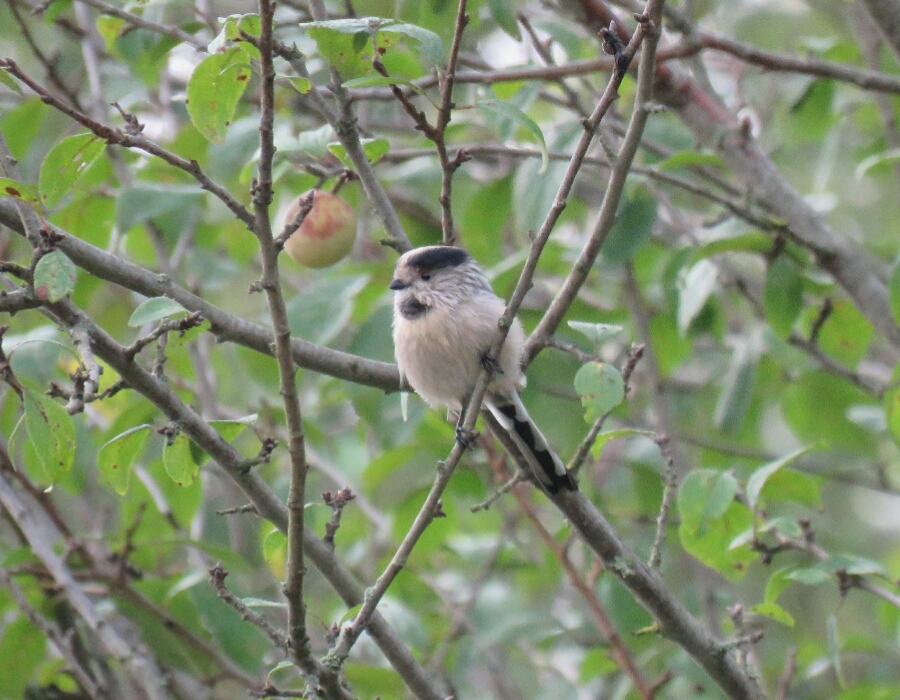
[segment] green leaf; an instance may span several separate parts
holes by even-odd
[[[76,435],[74,423],[64,408],[49,397],[26,387],[23,396],[25,419],[29,440],[43,467],[44,478],[41,483],[48,486],[57,482],[73,466],[76,446]]]
[[[377,163],[389,151],[390,145],[388,140],[382,139],[363,138],[360,141],[367,159],[371,163]],[[347,155],[346,150],[342,144],[336,142],[327,144],[328,150],[348,167],[353,167],[353,164]]]
[[[296,665],[293,661],[289,660],[283,660],[277,664],[271,669],[267,672],[266,678],[267,684],[270,677],[280,670],[291,669],[295,669]]]
[[[822,371],[813,371],[800,374],[785,388],[782,399],[782,412],[787,423],[800,442],[817,444],[825,440],[831,446],[871,455],[877,444],[868,431],[848,420],[847,411],[852,406],[871,403],[873,399],[844,380]]]
[[[719,238],[709,241],[699,246],[692,255],[692,261],[695,262],[703,258],[725,253],[734,252],[764,253],[772,249],[772,237],[758,231],[752,231],[733,236]]]
[[[313,86],[312,82],[309,79],[301,77],[289,77],[288,81],[300,94],[305,95],[309,93]]]
[[[38,210],[40,206],[40,199],[35,189],[10,178],[0,177],[0,196],[6,196],[15,198]]]
[[[345,78],[348,74],[336,63],[329,58],[325,51],[334,54],[334,40],[327,37],[322,30],[348,35],[352,37],[356,35],[372,36],[376,33],[401,34],[415,40],[414,46],[432,66],[440,66],[445,60],[443,43],[439,35],[422,27],[392,19],[373,17],[353,18],[299,24],[300,28],[306,30],[316,41],[320,50],[332,64],[336,66]],[[323,49],[323,41],[329,45]],[[367,60],[371,65],[371,55]]]
[[[786,338],[790,335],[795,321],[799,317],[803,304],[803,280],[800,271],[794,262],[784,255],[780,255],[769,266],[764,290],[763,303],[767,319],[773,330],[779,337]]]
[[[115,53],[115,45],[116,41],[121,35],[126,26],[125,20],[119,18],[105,15],[100,15],[96,21],[96,25],[98,32],[103,39],[108,52]]]
[[[245,46],[239,45],[227,49],[223,52],[208,56],[194,69],[187,87],[187,108],[193,124],[201,134],[214,143],[220,143],[224,141],[227,129],[233,120],[237,105],[251,77],[250,56]]]
[[[152,426],[144,424],[125,431],[114,437],[102,446],[98,453],[98,463],[101,480],[121,495],[125,495],[129,488],[132,465],[142,449]]]
[[[173,481],[180,486],[190,486],[199,473],[199,467],[194,460],[191,449],[192,441],[183,433],[179,433],[171,442],[167,440],[163,448],[163,463],[166,471]]]
[[[753,395],[758,366],[758,359],[750,341],[746,339],[737,339],[729,368],[724,380],[724,386],[717,405],[714,420],[715,425],[727,433],[737,433],[741,429]]]
[[[430,99],[423,89],[417,86],[411,79],[393,75],[389,76],[384,76],[377,74],[373,74],[349,80],[343,83],[343,87],[351,88],[358,87],[389,85],[394,85],[407,87],[419,94],[430,100]]]
[[[48,662],[48,639],[23,613],[16,614],[12,609],[2,611],[4,615],[4,626],[2,638],[0,638],[0,675],[3,679],[3,698],[27,698],[35,685],[32,681],[39,676],[41,667]]]
[[[789,574],[793,573],[796,569],[792,567],[786,567],[777,571],[770,577],[765,589],[764,600],[767,603],[774,603],[785,589],[790,585],[791,581]]]
[[[585,410],[585,421],[591,423],[617,406],[624,400],[624,383],[621,375],[615,367],[606,363],[590,362],[583,365],[576,374],[574,381],[575,390],[581,397],[582,404]]]
[[[643,436],[652,438],[656,435],[653,431],[628,428],[624,428],[603,432],[598,435],[592,449],[592,454],[595,459],[599,459],[604,446],[611,440],[624,437]]]
[[[594,342],[595,346],[599,347],[605,341],[617,335],[623,330],[622,326],[612,324],[583,322],[581,321],[571,320],[567,322],[570,328],[581,333]]]
[[[821,489],[823,477],[814,476],[790,469],[785,468],[778,471],[768,478],[760,494],[760,501],[768,503],[775,502],[791,502],[798,503],[811,508],[822,508]]]
[[[855,175],[857,179],[861,179],[871,170],[877,168],[878,170],[887,169],[887,167],[900,160],[900,148],[894,148],[867,157],[860,162],[855,171]]]
[[[263,608],[267,607],[272,608],[281,608],[285,609],[288,607],[286,602],[282,601],[275,601],[253,597],[245,597],[240,600],[248,607],[253,608]]]
[[[598,648],[594,648],[587,652],[580,665],[579,676],[579,681],[584,683],[594,678],[598,678],[616,672],[619,668],[618,664],[609,657],[607,650]]]
[[[709,522],[723,516],[733,502],[738,489],[738,482],[732,474],[715,470],[696,470],[689,473],[682,482],[677,501],[679,511],[683,524],[690,528],[695,529],[708,526]]]
[[[445,60],[445,55],[443,43],[439,35],[420,26],[402,22],[395,23],[391,19],[388,24],[380,28],[379,32],[396,33],[414,39],[418,44],[414,46],[432,67],[441,68]]]
[[[773,602],[764,602],[750,608],[750,612],[758,615],[762,615],[768,617],[789,627],[794,627],[795,621],[793,617],[785,610],[780,606]]]
[[[141,181],[135,181],[131,187],[122,188],[116,200],[116,223],[123,232],[127,232],[132,226],[148,220],[161,219],[165,216],[184,217],[185,212],[190,212],[196,209],[201,202],[203,194],[194,186],[180,185]]]
[[[518,42],[521,42],[521,35],[518,23],[516,19],[512,0],[488,0],[488,6],[492,17],[501,29]]]
[[[801,456],[816,448],[815,446],[808,446],[797,450],[777,460],[771,462],[761,467],[754,472],[748,480],[746,490],[746,496],[751,508],[755,508],[759,501],[759,496],[767,480],[776,472],[794,461]]]
[[[242,32],[252,36],[259,37],[261,30],[260,16],[256,14],[235,14],[224,18],[217,18],[222,28],[219,33],[209,45],[207,50],[209,54],[214,54],[226,49],[228,42],[242,40]],[[244,44],[245,48],[249,51],[254,58],[259,58],[258,49],[250,44]]]
[[[475,106],[484,111],[497,114],[527,129],[534,137],[540,147],[542,159],[539,173],[543,174],[546,170],[549,163],[549,156],[544,135],[538,124],[512,103],[495,99],[477,101]]]
[[[343,275],[332,277],[325,277],[313,284],[307,286],[303,294],[298,294],[287,303],[288,321],[292,334],[314,343],[325,345],[335,338],[344,328],[350,319],[354,299],[365,287],[368,280],[368,275]]]
[[[347,622],[355,618],[360,611],[363,605],[364,604],[360,603],[348,609],[340,619],[337,626],[343,626]]]
[[[209,425],[218,431],[224,440],[230,442],[240,435],[246,428],[255,425],[258,419],[258,414],[252,414],[241,418],[226,420],[215,420],[209,421]]]
[[[658,205],[655,199],[644,186],[630,187],[625,197],[621,200],[615,221],[602,248],[603,259],[615,263],[624,263],[632,261],[638,250],[651,238],[654,226],[658,217]]]
[[[855,368],[866,354],[874,334],[874,328],[850,300],[839,299],[833,302],[831,313],[819,330],[818,345],[828,354],[851,368]],[[803,318],[808,332],[819,313],[818,309],[809,309]]]
[[[8,87],[18,95],[22,95],[23,92],[17,81],[5,70],[0,69],[0,83]]]
[[[375,72],[372,66],[373,52],[370,30],[358,30],[354,32],[347,32],[333,26],[337,22],[358,22],[362,20],[338,20],[333,22],[304,24],[300,25],[316,43],[319,51],[326,61],[334,67],[345,80],[356,78]],[[358,42],[355,35],[362,37],[364,41]]]
[[[153,297],[147,299],[138,306],[132,314],[128,321],[128,327],[137,328],[174,315],[189,312],[180,303],[172,299],[165,297]]]
[[[757,555],[748,543],[730,548],[730,543],[752,526],[752,514],[743,504],[732,500],[724,512],[720,516],[713,519],[702,518],[700,524],[692,524],[683,518],[679,528],[679,536],[686,551],[705,564],[716,570],[731,581],[738,581],[745,575],[748,565],[756,559]],[[724,502],[721,491],[716,497],[719,503]],[[680,491],[679,496],[679,509],[680,513],[682,500]]]
[[[680,333],[684,335],[691,323],[703,308],[716,285],[717,275],[717,270],[714,264],[708,260],[702,259],[693,265],[685,275],[679,289],[678,320],[678,326]]]
[[[666,158],[655,166],[658,170],[671,170],[679,168],[705,166],[712,166],[720,168],[724,168],[724,161],[719,155],[711,153],[702,153],[694,151],[680,151]]]
[[[77,274],[77,270],[73,262],[61,250],[54,250],[41,257],[35,267],[33,283],[35,293],[40,299],[54,303],[64,298],[74,290]]]
[[[826,626],[829,654],[836,677],[839,685],[842,689],[846,688],[846,682],[843,675],[841,664],[839,635],[837,621],[835,615],[829,615]]]
[[[263,556],[271,571],[277,575],[283,575],[286,560],[287,548],[287,537],[280,531],[274,528],[265,538],[263,542]]]
[[[101,138],[90,132],[65,138],[50,150],[42,162],[39,178],[39,190],[42,202],[48,208],[55,207],[74,186],[82,175],[104,151],[105,143]]]
[[[839,553],[836,553],[831,555],[827,561],[822,564],[829,570],[834,572],[840,569],[846,570],[848,574],[857,576],[874,575],[889,578],[888,573],[884,566],[877,562],[856,555]]]
[[[796,103],[791,107],[791,119],[786,123],[799,142],[810,142],[822,140],[835,125],[840,117],[833,109],[835,89],[835,82],[831,80],[813,80],[806,91]]]
[[[893,266],[890,276],[889,285],[889,300],[895,323],[900,324],[900,257]]]
[[[900,445],[900,381],[900,364],[894,370],[892,374],[890,386],[894,387],[885,392],[883,402],[883,406],[887,428],[890,435],[896,444]]]
[[[829,582],[833,580],[833,574],[823,569],[813,567],[801,568],[795,569],[786,574],[786,578],[793,580],[805,585],[816,585]]]

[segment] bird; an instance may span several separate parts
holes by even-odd
[[[519,395],[524,383],[522,364],[525,335],[521,322],[515,317],[498,358],[489,357],[489,353],[507,304],[495,294],[483,269],[473,257],[461,248],[439,245],[415,248],[404,253],[397,261],[389,288],[394,292],[393,339],[396,359],[402,378],[433,408],[444,407],[458,415],[457,440],[467,447],[468,437],[462,429],[463,413],[483,367],[493,370],[483,403],[519,449],[538,483],[551,495],[563,490],[576,491],[577,484],[529,415]]]

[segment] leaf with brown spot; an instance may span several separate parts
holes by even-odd
[[[237,105],[249,81],[251,68],[249,55],[245,45],[237,45],[207,57],[196,67],[189,81],[187,89],[187,105],[189,114],[194,125],[206,138],[215,143],[223,143],[227,129],[233,120]]]
[[[102,446],[98,454],[98,465],[100,472],[100,479],[121,495],[125,495],[129,487],[132,466],[135,460],[141,452],[151,427],[148,423],[131,428],[117,435]]]
[[[64,408],[49,397],[30,388],[26,388],[23,397],[25,416],[25,424],[29,440],[40,463],[41,470],[31,475],[44,486],[55,484],[73,466],[76,443],[76,435],[73,421]],[[26,463],[26,468],[34,466]]]
[[[40,201],[36,191],[30,187],[10,178],[0,178],[0,191],[6,196],[13,197],[22,201],[35,209],[39,209]]]

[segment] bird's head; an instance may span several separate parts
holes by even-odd
[[[476,294],[492,293],[490,285],[483,271],[470,255],[461,249],[447,246],[428,246],[411,250],[401,256],[397,262],[389,288],[395,292],[395,310],[407,320],[423,316],[436,307],[452,307]]]

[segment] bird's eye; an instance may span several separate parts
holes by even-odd
[[[427,281],[431,279],[431,274],[427,273],[423,273],[421,274],[421,278],[423,281]]]

